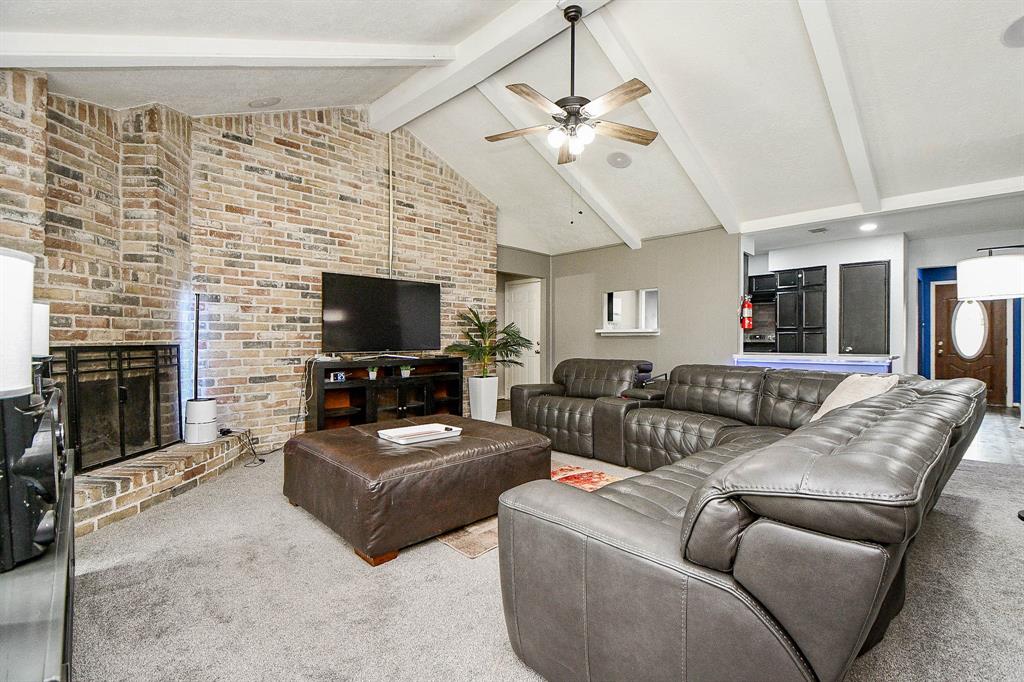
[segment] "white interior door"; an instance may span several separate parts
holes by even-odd
[[[534,347],[520,358],[523,363],[523,367],[511,366],[505,368],[504,377],[504,397],[508,397],[510,386],[519,384],[536,383],[541,382],[541,369],[540,365],[541,353],[541,282],[537,280],[509,281],[505,287],[505,324],[515,322],[523,335],[534,342]]]

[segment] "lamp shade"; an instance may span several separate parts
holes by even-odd
[[[50,312],[48,303],[38,302],[34,302],[32,312],[32,355],[35,357],[44,357],[49,355]]]
[[[1024,254],[1013,253],[984,256],[963,260],[957,263],[957,280],[958,300],[986,300],[1024,297]]]
[[[30,394],[32,390],[32,300],[34,281],[34,257],[29,254],[0,247],[0,329],[5,330],[0,346],[0,399]]]

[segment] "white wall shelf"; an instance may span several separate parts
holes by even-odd
[[[635,336],[656,336],[660,335],[660,329],[595,329],[595,333],[604,336],[614,336],[618,337]]]

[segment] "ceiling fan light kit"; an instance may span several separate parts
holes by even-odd
[[[623,124],[600,120],[597,117],[650,93],[650,88],[640,80],[632,79],[594,100],[575,95],[575,24],[582,16],[582,8],[576,4],[564,8],[563,15],[570,25],[570,94],[553,102],[527,84],[522,83],[506,85],[509,90],[542,109],[554,119],[554,124],[540,125],[487,136],[486,141],[494,142],[523,136],[537,132],[547,131],[547,141],[550,146],[559,150],[558,164],[574,162],[598,134],[636,144],[649,145],[657,136],[656,132]]]

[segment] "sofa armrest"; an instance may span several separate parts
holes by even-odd
[[[527,407],[530,399],[536,396],[545,395],[564,395],[565,389],[563,385],[555,383],[548,383],[544,384],[523,384],[511,386],[510,392],[512,425],[521,428],[531,428],[527,421]]]
[[[632,388],[625,391],[620,395],[624,398],[628,398],[640,400],[657,401],[663,401],[665,396],[665,391],[657,388]]]
[[[596,399],[593,414],[593,454],[595,458],[621,466],[627,466],[625,451],[625,417],[630,411],[643,407],[661,407],[664,401],[657,399],[647,400],[607,397]]]
[[[678,534],[670,527],[605,498],[552,481],[534,481],[505,492],[499,500],[499,557],[503,605],[508,632],[514,652],[529,666],[549,680],[624,679],[745,679],[810,680],[812,675],[791,643],[768,614],[726,574],[705,570],[681,559]]]

